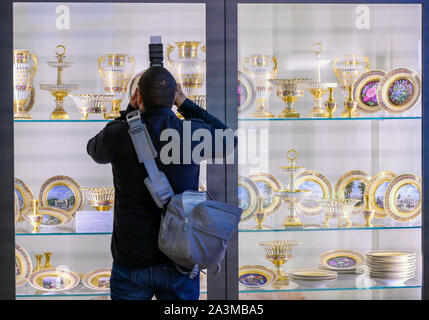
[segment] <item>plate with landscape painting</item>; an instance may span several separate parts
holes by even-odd
[[[32,271],[32,263],[30,257],[25,249],[21,246],[17,244],[15,244],[15,269],[16,283],[16,287],[18,287],[22,286],[26,284],[30,275]]]
[[[360,170],[354,170],[346,173],[339,178],[334,189],[334,195],[336,199],[342,200],[351,199],[355,199],[360,200],[355,206],[352,212],[354,214],[359,214],[365,209],[365,205],[364,196],[366,188],[371,178],[371,176],[365,172]]]
[[[383,76],[377,88],[377,101],[381,108],[391,113],[400,114],[412,108],[420,98],[421,92],[421,81],[419,75],[413,70],[406,68],[398,68],[393,70],[392,70]]]
[[[14,186],[19,208],[19,216],[17,221],[23,221],[22,214],[23,211],[31,206],[32,206],[33,193],[32,192],[28,185],[22,180],[15,177],[14,182]]]
[[[53,207],[45,206],[40,206],[37,208],[38,214],[42,215],[42,220],[41,225],[43,226],[54,227],[60,225],[65,224],[69,222],[73,219],[73,215],[70,213],[64,210]],[[30,216],[32,215],[34,210],[33,207],[26,209],[22,214],[24,219],[31,224],[31,220]]]
[[[412,174],[402,174],[393,179],[386,190],[384,202],[387,215],[393,219],[400,222],[407,222],[417,218],[422,212],[422,198],[421,179],[419,176]]]
[[[253,174],[248,177],[253,180],[257,186],[259,191],[259,196],[263,197],[263,209],[267,216],[270,216],[274,214],[281,208],[282,202],[280,197],[274,197],[274,190],[284,189],[279,179],[269,173],[259,173],[257,174]]]
[[[243,211],[241,217],[241,221],[247,220],[251,218],[254,212],[257,207],[257,202],[259,195],[259,191],[257,186],[250,178],[239,176],[238,179],[238,202],[239,206]]]
[[[30,285],[36,289],[51,292],[56,292],[60,291],[71,290],[79,284],[80,280],[79,275],[72,271],[66,269],[52,268],[45,268],[38,271],[34,272],[30,275],[29,280]]]
[[[383,171],[372,177],[367,186],[365,191],[365,195],[368,195],[370,206],[375,212],[375,218],[386,218],[387,214],[385,210],[384,201],[385,193],[391,181],[396,177],[395,173],[388,171]]]
[[[89,272],[83,277],[82,282],[84,285],[90,289],[94,290],[103,291],[108,291],[110,290],[110,286],[111,268],[105,268],[103,269],[99,269]]]
[[[43,206],[48,207],[53,207],[64,210],[74,215],[76,211],[82,210],[84,203],[84,194],[82,193],[80,184],[76,181],[70,177],[61,175],[51,177],[51,178],[44,182],[40,190],[39,197]]]
[[[359,110],[365,113],[373,113],[378,112],[381,108],[377,100],[377,88],[380,81],[386,73],[385,71],[381,70],[372,70],[362,74],[354,83],[353,88],[353,96],[357,104]]]
[[[319,215],[323,213],[323,208],[319,205],[319,200],[324,199],[330,199],[333,193],[333,189],[331,184],[327,178],[322,174],[314,170],[306,170],[297,174],[295,182],[297,189],[309,190],[311,191],[310,195],[306,196],[297,206],[298,212],[304,215],[311,216],[315,216]]]

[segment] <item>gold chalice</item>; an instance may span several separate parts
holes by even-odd
[[[81,190],[86,192],[88,196],[90,206],[94,207],[98,211],[108,211],[114,206],[115,191],[113,187],[108,188],[82,188]]]
[[[344,102],[344,107],[345,109],[340,116],[350,118],[356,117],[360,114],[356,110],[357,105],[353,97],[352,91],[354,82],[358,79],[361,74],[368,71],[370,66],[369,64],[369,60],[368,56],[351,54],[352,55],[345,55],[341,58],[335,58],[333,64],[334,72],[337,78],[340,83],[340,87],[346,95],[346,99]]]
[[[301,97],[304,95],[304,91],[307,86],[310,79],[269,79],[270,83],[277,87],[277,96],[286,103],[286,108],[277,117],[284,118],[299,118],[300,114],[293,108],[293,104]]]
[[[258,243],[258,245],[264,248],[266,255],[266,259],[273,263],[275,267],[277,275],[277,281],[281,281],[288,280],[287,274],[282,270],[283,266],[287,261],[291,259],[293,250],[295,246],[303,243],[298,241],[280,240],[275,240],[273,241],[263,241]]]
[[[272,84],[267,80],[276,77],[278,69],[278,63],[275,56],[258,54],[247,56],[244,60],[242,67],[246,74],[252,79],[256,92],[256,100],[257,106],[256,111],[252,113],[252,117],[261,118],[274,117],[274,114],[268,111],[267,102],[272,90]]]

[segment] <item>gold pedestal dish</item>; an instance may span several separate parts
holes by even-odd
[[[277,117],[284,118],[299,118],[300,114],[293,108],[293,104],[301,97],[304,95],[304,91],[308,85],[309,79],[269,79],[270,83],[277,87],[277,97],[284,101],[286,108]]]

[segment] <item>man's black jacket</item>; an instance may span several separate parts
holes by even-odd
[[[87,152],[97,163],[104,164],[111,163],[115,190],[114,223],[111,245],[111,249],[114,261],[121,265],[131,268],[142,268],[170,261],[159,249],[157,244],[161,210],[156,206],[143,181],[148,175],[143,165],[138,162],[137,156],[128,132],[128,126],[125,119],[127,113],[134,110],[130,105],[126,111],[121,111],[121,116],[110,123],[87,143]],[[198,190],[199,184],[199,164],[194,162],[183,164],[182,147],[180,164],[172,164],[164,165],[159,159],[161,148],[169,142],[160,140],[160,135],[164,129],[176,129],[180,136],[180,145],[183,146],[184,121],[179,119],[170,108],[154,108],[142,112],[142,119],[146,124],[154,146],[158,153],[156,161],[158,168],[166,174],[175,194],[179,194],[187,190]],[[213,144],[215,141],[215,129],[228,129],[224,124],[188,99],[187,98],[178,111],[189,121],[191,134],[198,129],[206,129],[211,132]],[[194,140],[191,144],[192,149],[200,142]],[[236,142],[235,138],[234,143],[234,149]],[[226,140],[222,140],[224,145]]]

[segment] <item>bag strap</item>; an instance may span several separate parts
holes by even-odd
[[[152,142],[146,126],[142,119],[140,110],[130,112],[125,116],[130,129],[128,131],[135,149],[139,163],[143,163],[149,176],[144,181],[151,195],[158,207],[163,208],[166,203],[170,200],[174,193],[168,180],[164,173],[159,170],[155,161],[157,154]]]

